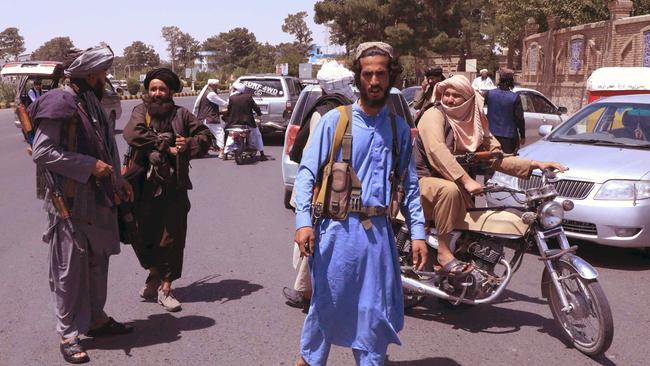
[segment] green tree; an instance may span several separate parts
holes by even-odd
[[[152,68],[158,66],[160,63],[160,58],[151,45],[147,45],[140,41],[135,41],[124,49],[123,54],[124,59],[123,62],[134,70],[141,70],[145,68]]]
[[[178,58],[179,47],[179,40],[181,36],[182,32],[178,27],[174,26],[162,26],[162,36],[168,44],[167,50],[169,51],[171,66],[172,71],[174,71],[174,65]]]
[[[294,14],[289,14],[284,20],[282,27],[282,31],[289,34],[296,36],[296,42],[304,48],[305,52],[309,49],[313,41],[312,34],[311,30],[308,27],[304,19],[308,16],[306,12],[302,11]]]
[[[303,51],[302,45],[295,43],[282,43],[276,46],[276,52],[277,56],[275,64],[279,64],[286,63],[289,65],[289,75],[294,76],[298,76],[299,64],[306,61],[305,55]]]
[[[12,27],[7,27],[4,31],[0,32],[0,58],[5,58],[8,56],[18,57],[21,53],[25,51],[24,43],[24,39],[19,33],[18,28]]]
[[[638,16],[643,15],[650,14],[650,0],[633,0],[634,8],[632,14],[634,16]]]
[[[178,42],[178,55],[179,66],[186,68],[191,68],[194,66],[194,62],[198,56],[198,53],[200,49],[200,43],[194,38],[190,34],[182,32],[179,37]]]
[[[45,43],[33,52],[31,58],[34,60],[61,61],[64,61],[66,57],[70,50],[74,48],[73,44],[69,37],[55,37]]]
[[[202,48],[207,51],[213,51],[217,55],[211,58],[215,65],[223,67],[229,65],[246,69],[252,61],[251,55],[254,55],[258,47],[258,43],[254,34],[244,27],[237,27],[227,32],[223,32],[217,35],[210,37],[203,43]]]

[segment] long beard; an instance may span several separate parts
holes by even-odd
[[[143,96],[143,100],[147,108],[148,113],[153,117],[159,119],[163,119],[169,116],[172,112],[174,108],[175,104],[172,98],[154,97],[147,95]]]
[[[97,98],[100,102],[102,100],[104,93],[104,83],[98,82],[93,86],[89,85],[84,79],[74,79],[70,82],[79,88],[79,93],[83,93],[90,90]]]
[[[366,89],[364,88],[360,88],[360,95],[361,99],[365,105],[367,105],[370,107],[380,107],[384,106],[387,100],[390,95],[390,88],[387,88],[384,92],[384,94],[382,98],[378,99],[371,99],[368,94]]]

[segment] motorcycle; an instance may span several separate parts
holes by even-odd
[[[478,305],[493,303],[501,296],[511,280],[513,275],[521,266],[524,254],[535,246],[544,265],[541,281],[542,296],[547,299],[556,324],[561,328],[563,337],[578,350],[590,356],[602,355],[610,346],[613,338],[613,319],[607,298],[598,280],[598,273],[588,262],[574,254],[579,247],[570,244],[561,225],[565,211],[573,209],[573,202],[567,199],[561,203],[554,201],[558,194],[554,185],[556,173],[550,170],[544,170],[541,187],[521,190],[490,184],[484,186],[484,193],[508,192],[520,206],[471,208],[451,236],[450,248],[457,258],[472,264],[473,268],[469,275],[457,277],[440,275],[436,272],[419,271],[413,270],[409,230],[402,220],[396,219],[393,226],[400,260],[405,309],[416,306],[429,295],[456,306],[461,304]],[[436,257],[438,245],[435,228],[427,228],[426,242]],[[506,259],[506,247],[514,249],[511,260]],[[549,248],[555,242],[559,248]]]
[[[256,159],[257,149],[251,146],[249,142],[250,133],[252,129],[247,125],[233,125],[225,129],[226,133],[228,136],[228,140],[232,139],[233,143],[225,147],[224,161],[233,157],[237,165],[249,164],[257,160]]]

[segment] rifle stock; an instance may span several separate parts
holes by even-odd
[[[57,185],[52,172],[42,167],[37,166],[37,170],[41,172],[44,178],[46,186],[50,193],[50,199],[59,217],[70,232],[74,232],[71,220],[71,215],[64,198],[64,196]],[[22,131],[28,146],[28,152],[31,156],[35,134],[34,127],[25,106],[23,104],[19,104],[16,108],[16,114],[20,122]]]

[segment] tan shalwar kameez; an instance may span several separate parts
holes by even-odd
[[[450,234],[454,229],[454,225],[462,220],[466,213],[466,209],[474,206],[473,198],[460,183],[460,178],[467,173],[453,156],[467,151],[457,151],[453,142],[453,131],[449,130],[445,134],[445,119],[442,112],[437,108],[430,108],[423,115],[418,124],[418,132],[421,139],[423,148],[421,152],[426,155],[427,164],[421,160],[425,158],[416,152],[416,162],[418,169],[421,202],[427,222],[433,221],[439,235]],[[532,170],[530,160],[514,157],[507,157],[500,161],[494,161],[492,167],[497,171],[521,178],[528,178]],[[490,133],[485,134],[482,145],[476,151],[502,151],[499,143]],[[421,174],[425,170],[430,174]]]

